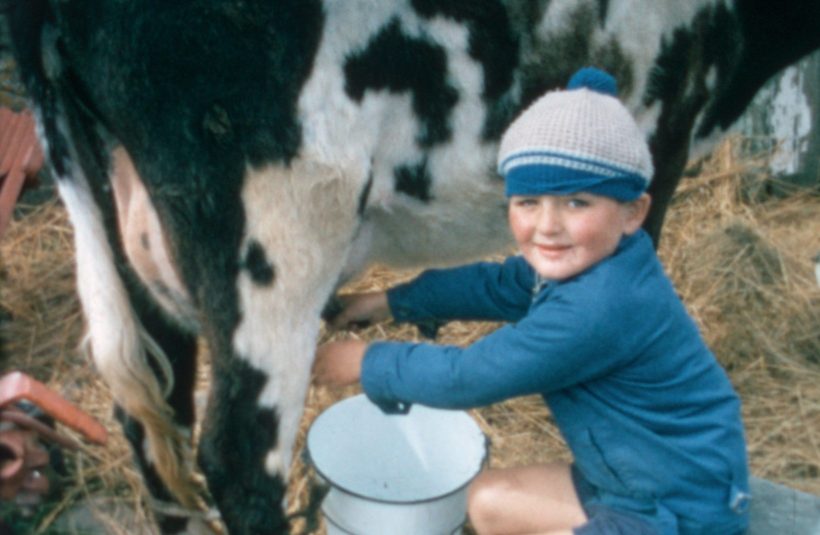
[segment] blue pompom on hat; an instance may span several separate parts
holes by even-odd
[[[617,83],[611,75],[597,68],[587,67],[576,72],[570,80],[566,90],[549,92],[533,103],[511,124],[502,137],[498,160],[498,171],[506,178],[506,195],[564,195],[581,192],[587,192],[626,201],[637,199],[648,188],[653,172],[652,160],[644,135],[629,112],[617,98]]]
[[[614,77],[602,70],[592,67],[584,67],[575,72],[567,84],[567,90],[586,88],[595,91],[599,93],[617,97],[618,93],[617,83]]]

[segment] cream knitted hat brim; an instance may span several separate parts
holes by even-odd
[[[631,115],[616,97],[617,91],[615,80],[606,72],[593,68],[586,68],[577,72],[570,81],[567,90],[549,92],[528,107],[509,127],[502,137],[498,161],[498,171],[506,179],[506,196],[519,195],[567,194],[585,192],[603,195],[625,201],[636,199],[648,188],[653,172],[651,156],[644,136]]]

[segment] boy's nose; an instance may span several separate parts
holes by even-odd
[[[543,234],[554,234],[560,232],[562,225],[560,214],[558,210],[550,206],[546,205],[541,207],[541,210],[536,225],[536,229]]]

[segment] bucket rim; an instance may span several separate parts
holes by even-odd
[[[467,411],[456,411],[461,413],[472,421],[475,428],[483,439],[483,446],[480,459],[474,471],[464,482],[453,489],[428,497],[413,499],[395,499],[371,496],[363,492],[358,492],[336,482],[319,468],[310,451],[310,440],[306,438],[303,451],[304,460],[310,465],[319,477],[331,487],[339,490],[351,496],[377,503],[396,505],[414,505],[434,502],[448,497],[462,491],[472,482],[488,463],[491,445],[491,440]],[[367,398],[363,393],[339,401],[335,405],[358,398]],[[315,420],[308,431],[308,437],[315,423]],[[427,407],[435,409],[437,407]]]

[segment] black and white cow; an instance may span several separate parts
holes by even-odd
[[[657,170],[652,187],[655,207],[647,226],[657,239],[666,206],[692,148],[707,144],[734,121],[767,77],[820,45],[820,1],[807,0],[89,0],[5,0],[13,47],[65,205],[75,228],[79,291],[88,324],[88,343],[95,362],[113,392],[148,488],[155,498],[193,507],[198,492],[190,477],[196,337],[203,334],[212,354],[211,391],[197,458],[210,491],[231,534],[285,533],[289,527],[281,506],[323,307],[338,285],[374,260],[403,265],[460,261],[506,246],[505,203],[495,165],[497,141],[509,121],[543,91],[561,86],[578,66],[599,65],[618,77],[622,97],[648,136]],[[159,515],[164,532],[185,530],[184,518]]]

